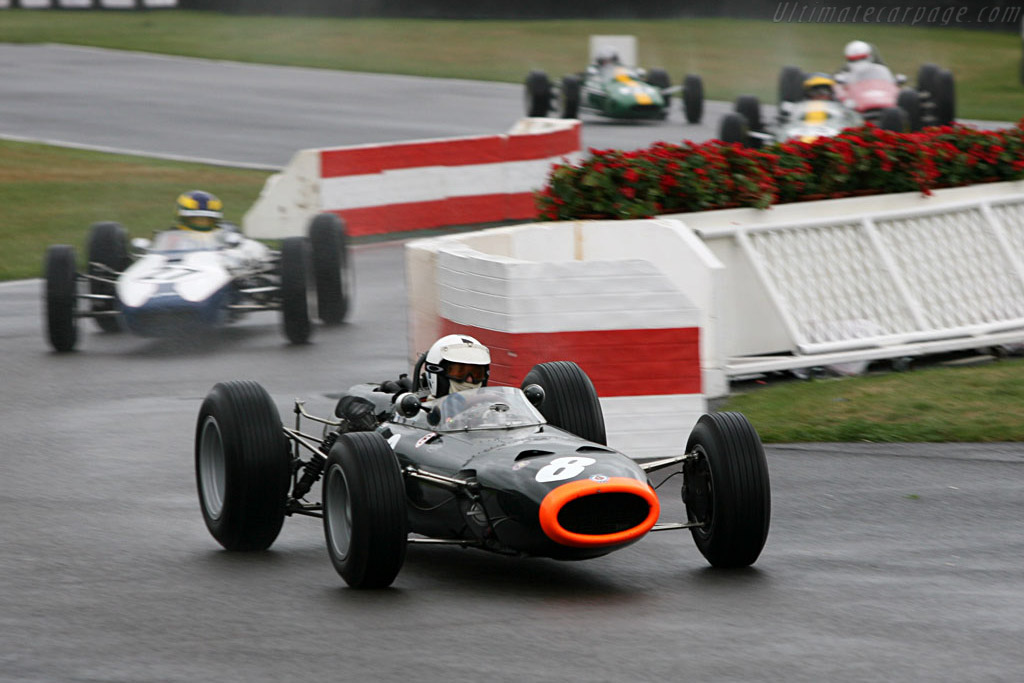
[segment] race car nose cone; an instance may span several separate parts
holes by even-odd
[[[609,477],[597,476],[589,479],[572,481],[553,489],[545,496],[540,505],[539,518],[542,529],[549,538],[562,545],[581,548],[615,545],[635,540],[647,533],[657,521],[660,513],[660,505],[656,494],[650,486],[637,480],[624,477]]]

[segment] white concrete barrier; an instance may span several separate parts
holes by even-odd
[[[529,118],[519,121],[508,134],[367,145],[299,151],[284,171],[269,178],[260,196],[243,218],[242,230],[251,237],[271,239],[303,234],[311,216],[323,211],[335,212],[346,221],[350,235],[355,236],[532,218],[536,215],[534,192],[544,187],[552,164],[568,160],[577,161],[580,153],[580,121],[574,120]]]
[[[406,246],[406,276],[409,294],[410,362],[441,335],[457,332],[473,334],[492,349],[492,382],[516,386],[536,363],[555,360],[574,360],[588,373],[602,400],[610,444],[637,458],[681,453],[693,424],[706,409],[703,387],[709,379],[701,366],[702,329],[712,305],[721,265],[692,233],[677,221],[653,220],[530,224],[409,242]]]

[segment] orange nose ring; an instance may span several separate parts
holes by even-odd
[[[660,503],[654,490],[647,484],[634,479],[623,477],[611,477],[604,481],[595,481],[591,479],[573,481],[562,485],[550,491],[540,503],[539,518],[542,529],[547,536],[559,544],[574,547],[593,547],[618,544],[638,538],[648,532],[655,525],[660,513]],[[649,504],[649,513],[641,523],[629,529],[607,534],[582,534],[565,529],[558,520],[559,513],[566,504],[582,497],[607,493],[629,493],[642,497]]]

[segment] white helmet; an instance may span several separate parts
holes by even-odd
[[[471,336],[453,334],[438,339],[427,352],[424,362],[430,394],[435,397],[444,396],[451,392],[485,386],[489,375],[490,353],[488,348]]]
[[[869,59],[872,55],[872,47],[865,41],[856,40],[848,43],[845,47],[844,51],[845,57],[848,62],[854,62]]]
[[[618,65],[620,61],[618,54],[614,50],[605,48],[599,51],[596,55],[595,61],[599,66],[614,65]]]

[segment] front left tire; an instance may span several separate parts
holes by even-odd
[[[691,124],[699,123],[702,119],[704,106],[704,91],[702,79],[698,76],[694,74],[688,74],[684,77],[683,84],[683,93],[682,98],[683,108],[683,112],[687,122]]]
[[[606,428],[598,395],[589,377],[576,363],[569,361],[554,361],[537,364],[528,372],[521,385],[522,389],[531,384],[541,385],[545,392],[545,398],[539,409],[541,413],[550,424],[570,432],[586,440],[607,446]]]
[[[712,566],[720,568],[748,567],[757,560],[765,544],[770,522],[770,483],[764,450],[757,432],[744,415],[733,412],[704,414],[697,422],[688,440],[686,452],[693,455],[683,466],[684,480],[682,495],[689,522],[700,525],[691,528],[691,534],[699,550]]]

